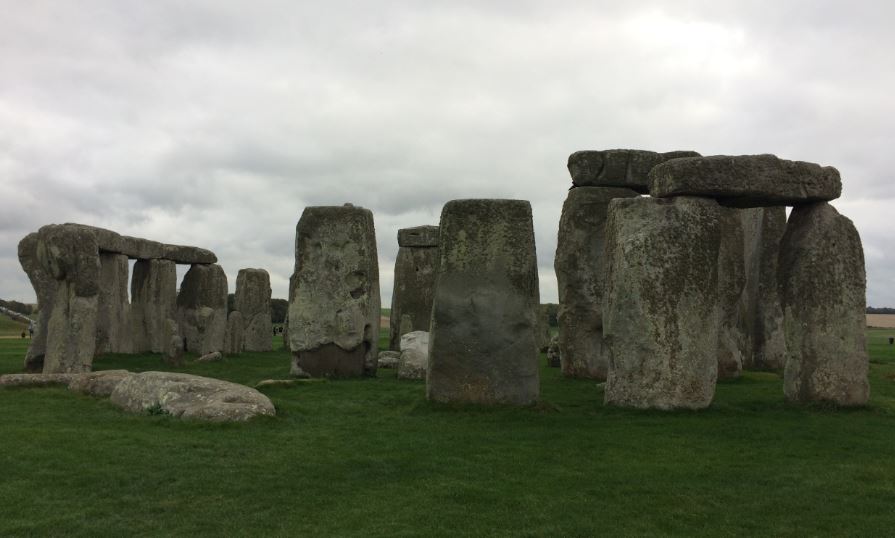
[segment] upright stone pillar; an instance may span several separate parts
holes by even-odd
[[[415,331],[429,331],[429,327],[434,291],[436,266],[438,261],[438,226],[420,226],[398,230],[399,248],[395,264],[393,290],[390,320],[390,350],[400,350],[401,335]]]
[[[861,406],[867,403],[869,396],[868,370],[869,362],[865,339],[866,317],[866,282],[863,250],[860,237],[852,222],[841,215],[827,202],[795,206],[790,216],[780,251],[779,279],[785,318],[787,353],[784,375],[784,392],[788,400],[798,402],[826,401],[843,406]]]
[[[748,348],[748,336],[745,325],[746,317],[746,298],[744,294],[746,278],[745,243],[743,221],[741,213],[748,209],[721,208],[720,234],[720,242],[718,260],[718,275],[720,306],[720,320],[718,350],[718,379],[735,379],[741,375],[744,361]]]
[[[777,271],[780,246],[786,227],[786,208],[782,206],[743,209],[741,213],[746,243],[745,253],[746,265],[746,285],[744,294],[746,303],[745,328],[748,339],[743,367],[747,369],[764,370],[782,370],[786,352],[782,306],[777,284]]]
[[[235,310],[241,313],[244,333],[241,339],[245,351],[272,351],[271,291],[269,273],[263,269],[241,269],[237,277],[235,297]]]
[[[96,324],[98,304],[100,265],[96,235],[88,229],[74,225],[49,225],[40,228],[37,255],[43,270],[57,281],[56,293],[46,326],[47,336],[43,373],[81,373],[90,371],[96,348]]]
[[[224,352],[227,322],[227,301],[228,289],[226,275],[219,264],[193,264],[185,275],[176,299],[178,323],[188,351],[203,355],[213,352]]]
[[[608,352],[603,343],[603,317],[602,304],[605,257],[604,249],[606,217],[610,201],[616,198],[628,198],[637,197],[638,193],[632,189],[601,187],[578,187],[570,190],[562,209],[554,266],[558,282],[559,300],[558,318],[559,328],[559,347],[563,374],[568,377],[605,380],[608,372]]]
[[[227,321],[226,340],[224,350],[224,354],[233,355],[241,353],[245,348],[245,342],[244,338],[246,333],[244,318],[240,311],[235,310],[229,313]]]
[[[175,319],[176,290],[177,286],[176,265],[173,261],[158,259],[138,259],[134,265],[131,283],[131,305],[130,309],[131,345],[135,353],[143,353],[147,352],[162,353],[168,350],[170,342],[166,341],[167,329],[167,319]]]
[[[38,373],[43,371],[47,339],[47,329],[58,285],[56,280],[39,262],[37,253],[39,238],[39,234],[35,232],[27,235],[18,245],[18,258],[35,291],[38,303],[39,316],[34,333],[27,351],[24,366],[25,370],[32,373]]]
[[[99,296],[97,320],[96,349],[96,354],[111,353],[130,353],[132,349],[130,334],[129,321],[128,274],[129,270],[128,257],[122,254],[100,252],[100,277]]]
[[[306,207],[296,227],[295,257],[295,271],[292,278],[288,319],[289,344],[292,354],[292,374],[298,376],[327,376],[342,377],[366,375],[374,377],[377,365],[380,306],[378,259],[372,211],[347,204],[343,206]]]
[[[515,200],[455,200],[445,204],[441,216],[439,245],[440,255],[432,313],[427,382],[427,399],[440,402],[528,405],[537,401],[539,393],[539,376],[537,342],[539,297],[537,265],[530,202]]]
[[[606,227],[607,285],[603,301],[603,327],[605,340],[610,352],[610,365],[605,391],[605,404],[630,407],[662,409],[686,408],[697,409],[709,406],[714,395],[718,365],[718,335],[720,323],[720,298],[717,266],[719,254],[721,208],[713,199],[677,196],[667,200],[640,198],[615,199],[610,203]]]

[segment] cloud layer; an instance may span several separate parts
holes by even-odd
[[[435,2],[146,2],[109,0],[71,3],[28,2],[6,11],[0,29],[0,298],[34,301],[34,295],[16,259],[16,243],[26,234],[49,222],[82,222],[160,241],[197,245],[215,250],[233,285],[239,267],[262,267],[270,270],[275,297],[285,297],[293,262],[294,228],[304,206],[351,202],[374,210],[380,255],[383,304],[389,304],[398,228],[437,223],[442,205],[450,199],[477,197],[522,198],[533,203],[543,302],[557,300],[552,264],[560,209],[570,182],[564,162],[574,150],[626,147],[658,150],[693,149],[705,154],[765,153],[837,166],[843,175],[844,195],[835,205],[855,221],[865,243],[869,305],[895,307],[895,255],[888,250],[892,134],[895,38],[889,27],[895,8],[890,2],[605,2]]]

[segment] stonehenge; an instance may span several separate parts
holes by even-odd
[[[432,312],[426,394],[429,400],[444,403],[465,403],[527,405],[535,403],[539,396],[538,334],[539,286],[530,202],[517,200],[472,199],[449,201],[443,208],[440,221],[438,273]]]
[[[290,284],[289,313],[289,346],[292,356],[292,376],[331,377],[374,376],[378,363],[378,343],[380,320],[379,269],[373,215],[370,210],[347,204],[342,206],[318,206],[305,208],[296,227],[294,272]]]
[[[20,241],[18,249],[19,261],[36,292],[40,313],[37,329],[25,358],[25,371],[54,374],[90,372],[94,356],[106,353],[165,353],[179,364],[182,345],[175,345],[171,340],[188,332],[179,323],[174,332],[170,325],[177,317],[176,264],[191,264],[195,268],[211,267],[217,260],[213,253],[201,248],[167,244],[118,234],[106,229],[74,223],[45,225]],[[128,301],[128,266],[130,258],[135,260]],[[224,304],[226,308],[226,279],[220,271],[223,278]]]
[[[642,194],[650,193],[649,174],[653,167],[668,160],[686,157],[699,157],[699,153],[692,151],[675,151],[664,153],[658,153],[650,151],[627,149],[613,149],[601,151],[579,151],[570,155],[567,166],[575,187],[582,187],[586,186],[627,188]]]
[[[235,309],[241,313],[243,325],[243,350],[252,352],[269,351],[273,349],[272,341],[271,296],[270,277],[265,269],[240,269],[237,277],[235,299]]]
[[[224,349],[227,324],[227,278],[221,266],[214,264],[193,264],[184,276],[176,301],[178,322],[185,345],[186,350],[203,355]]]
[[[437,226],[418,226],[420,227],[400,229],[398,233],[398,242],[399,248],[395,263],[393,293],[392,297],[389,334],[389,350],[399,350],[402,335],[414,331],[428,331],[429,327],[435,283],[436,268],[438,260],[438,236],[439,230]]]

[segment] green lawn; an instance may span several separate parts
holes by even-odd
[[[528,409],[451,407],[426,403],[423,382],[398,382],[391,370],[381,371],[378,379],[335,381],[264,390],[278,407],[278,416],[244,424],[218,425],[187,422],[163,416],[127,415],[103,400],[73,394],[63,389],[0,389],[0,536],[633,536],[890,536],[895,530],[895,348],[885,342],[895,331],[871,330],[873,403],[866,409],[849,411],[789,406],[783,402],[781,379],[772,373],[748,373],[738,381],[719,384],[714,406],[702,412],[638,412],[603,407],[601,388],[593,382],[564,380],[556,369],[542,368],[542,405]],[[252,384],[262,379],[288,375],[289,357],[283,350],[262,354],[246,354],[219,364],[188,364],[184,371]],[[96,360],[96,368],[164,369],[159,356],[108,356]],[[0,373],[19,371],[25,347],[19,340],[0,340]]]
[[[28,324],[12,318],[5,314],[0,313],[0,337],[12,336],[19,337],[23,330],[27,332]]]

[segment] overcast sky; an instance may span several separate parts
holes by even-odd
[[[627,147],[660,151],[691,149],[706,155],[766,153],[838,167],[843,177],[843,196],[833,204],[855,222],[865,244],[869,305],[895,306],[892,161],[895,154],[895,1],[754,1],[598,2],[459,1],[355,2],[121,0],[62,2],[0,0],[0,298],[34,302],[34,293],[17,260],[16,246],[21,237],[47,223],[80,222],[160,241],[206,247],[216,252],[233,288],[240,267],[262,267],[270,271],[274,296],[285,298],[292,268],[295,225],[305,206],[353,203],[374,210],[384,306],[390,304],[397,229],[437,222],[443,203],[455,198],[490,197],[530,199],[533,207],[543,302],[557,301],[552,265],[560,210],[571,180],[564,164],[573,150]]]

